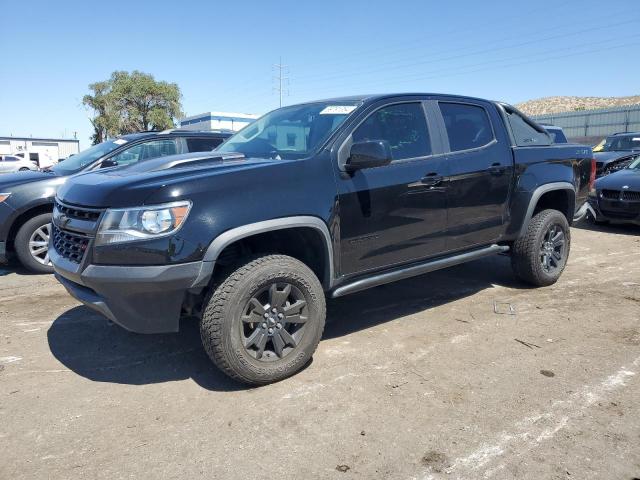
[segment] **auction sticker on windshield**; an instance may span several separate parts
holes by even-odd
[[[328,106],[323,109],[319,114],[324,114],[343,115],[348,114],[355,110],[356,106],[350,105],[337,105],[333,106]]]

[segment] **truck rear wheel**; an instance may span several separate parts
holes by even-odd
[[[536,286],[546,286],[556,283],[566,265],[570,249],[570,228],[565,216],[560,211],[548,209],[537,213],[531,220],[525,234],[514,243],[512,250],[511,261],[513,269],[517,277],[526,282]]]
[[[324,292],[316,275],[303,263],[291,257],[282,255],[265,255],[248,260],[234,270],[217,286],[206,306],[200,326],[201,338],[206,352],[217,367],[232,378],[247,384],[261,385],[279,381],[296,373],[308,363],[319,342],[324,328],[326,313]]]

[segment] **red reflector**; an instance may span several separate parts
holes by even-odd
[[[595,181],[596,177],[596,161],[593,157],[591,160],[591,169],[589,183],[589,189],[591,190],[594,186]]]

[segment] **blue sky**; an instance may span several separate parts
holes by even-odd
[[[91,127],[81,100],[90,83],[108,78],[113,70],[142,70],[159,79],[178,83],[183,93],[183,110],[189,115],[215,110],[261,114],[278,106],[272,67],[282,57],[290,76],[285,104],[314,99],[360,93],[415,91],[458,93],[516,102],[551,95],[614,96],[640,94],[640,4],[639,0],[540,0],[527,2],[511,0],[452,0],[448,2],[425,0],[368,1],[326,0],[313,2],[276,0],[232,2],[208,1],[159,2],[155,1],[64,2],[0,0],[3,21],[0,38],[0,135],[71,136],[76,130],[82,147],[88,146]]]

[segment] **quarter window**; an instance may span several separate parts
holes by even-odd
[[[485,109],[479,106],[467,104],[439,102],[439,106],[444,120],[451,152],[478,148],[486,145],[492,141],[494,137],[490,121]]]
[[[398,160],[426,156],[432,153],[431,143],[424,111],[420,103],[405,103],[384,107],[371,114],[354,132],[352,136],[354,142],[369,140],[384,140],[388,142],[391,148],[393,160]]]
[[[506,115],[513,134],[514,140],[517,146],[526,146],[549,145],[551,144],[552,140],[549,134],[544,131],[537,130],[530,122],[530,121],[522,116],[516,111],[509,108],[505,108]]]

